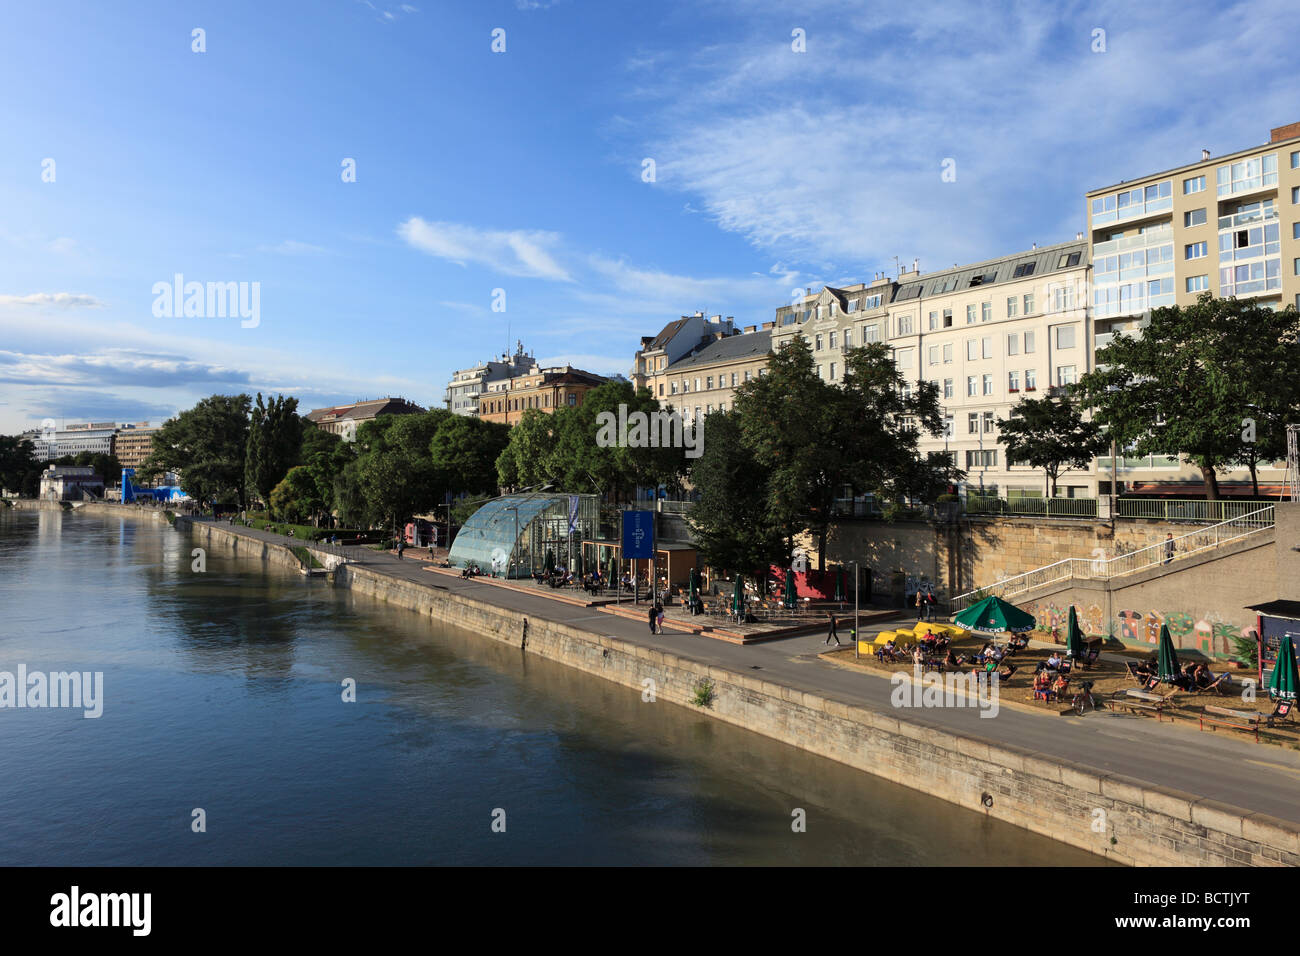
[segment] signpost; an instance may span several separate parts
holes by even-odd
[[[624,558],[634,561],[644,559],[654,560],[654,511],[645,511],[628,510],[622,512],[622,554]],[[635,563],[633,567],[634,589],[634,604],[639,601],[639,579],[635,574]],[[653,592],[653,563],[651,569],[651,588]]]

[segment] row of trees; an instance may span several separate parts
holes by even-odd
[[[1300,314],[1293,306],[1275,310],[1250,300],[1216,299],[1206,293],[1193,306],[1160,308],[1150,313],[1149,322],[1138,334],[1117,336],[1096,355],[1097,368],[1064,393],[1035,400],[1022,399],[1009,419],[998,422],[1008,460],[1043,467],[1051,495],[1062,468],[1082,468],[1114,442],[1123,454],[1179,456],[1201,470],[1208,499],[1220,498],[1218,472],[1237,466],[1249,470],[1255,495],[1259,495],[1258,466],[1286,457],[1286,424],[1300,421]]]
[[[116,456],[102,453],[81,452],[76,455],[63,456],[51,462],[34,460],[35,446],[31,439],[21,436],[0,436],[0,488],[16,492],[19,496],[34,497],[39,493],[40,474],[50,465],[89,467],[107,480],[120,473],[121,466]]]

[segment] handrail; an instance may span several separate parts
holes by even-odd
[[[977,597],[994,595],[1004,597],[1044,585],[1077,578],[1089,580],[1107,580],[1177,560],[1273,527],[1275,517],[1273,504],[1247,514],[1203,528],[1109,559],[1096,558],[1092,559],[1069,558],[1004,579],[987,587],[974,589],[954,597],[949,604],[950,610],[963,610]]]

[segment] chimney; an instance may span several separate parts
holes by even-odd
[[[761,326],[762,330],[772,330],[775,326],[775,321],[766,321]]]
[[[1037,246],[1036,242],[1034,242],[1031,247],[1034,250],[1036,250]]]
[[[1084,237],[1084,232],[1080,231],[1076,233],[1076,240],[1082,240]]]
[[[1278,127],[1271,130],[1271,142],[1278,142],[1300,136],[1300,122],[1297,122]]]
[[[919,258],[914,258],[912,270],[913,273],[919,273]]]
[[[1211,151],[1207,148],[1203,148],[1201,151],[1201,160],[1204,161],[1209,160],[1211,155]]]
[[[744,328],[744,333],[754,333],[757,329],[757,325],[750,325],[745,327]]]

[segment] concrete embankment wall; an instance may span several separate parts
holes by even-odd
[[[1061,841],[1131,865],[1300,865],[1300,825],[1227,806],[1191,794],[1155,787],[1122,776],[1073,769],[1046,755],[872,711],[608,636],[595,635],[561,623],[531,617],[525,633],[523,614],[453,592],[433,580],[426,586],[346,563],[335,571],[335,583],[351,592],[423,614],[645,693],[651,680],[656,698],[691,708],[701,681],[712,681],[711,716],[788,744]],[[257,541],[232,528],[178,518],[178,528],[189,528],[205,542],[286,567],[297,568],[297,560],[286,547]],[[315,551],[322,560],[333,556]]]

